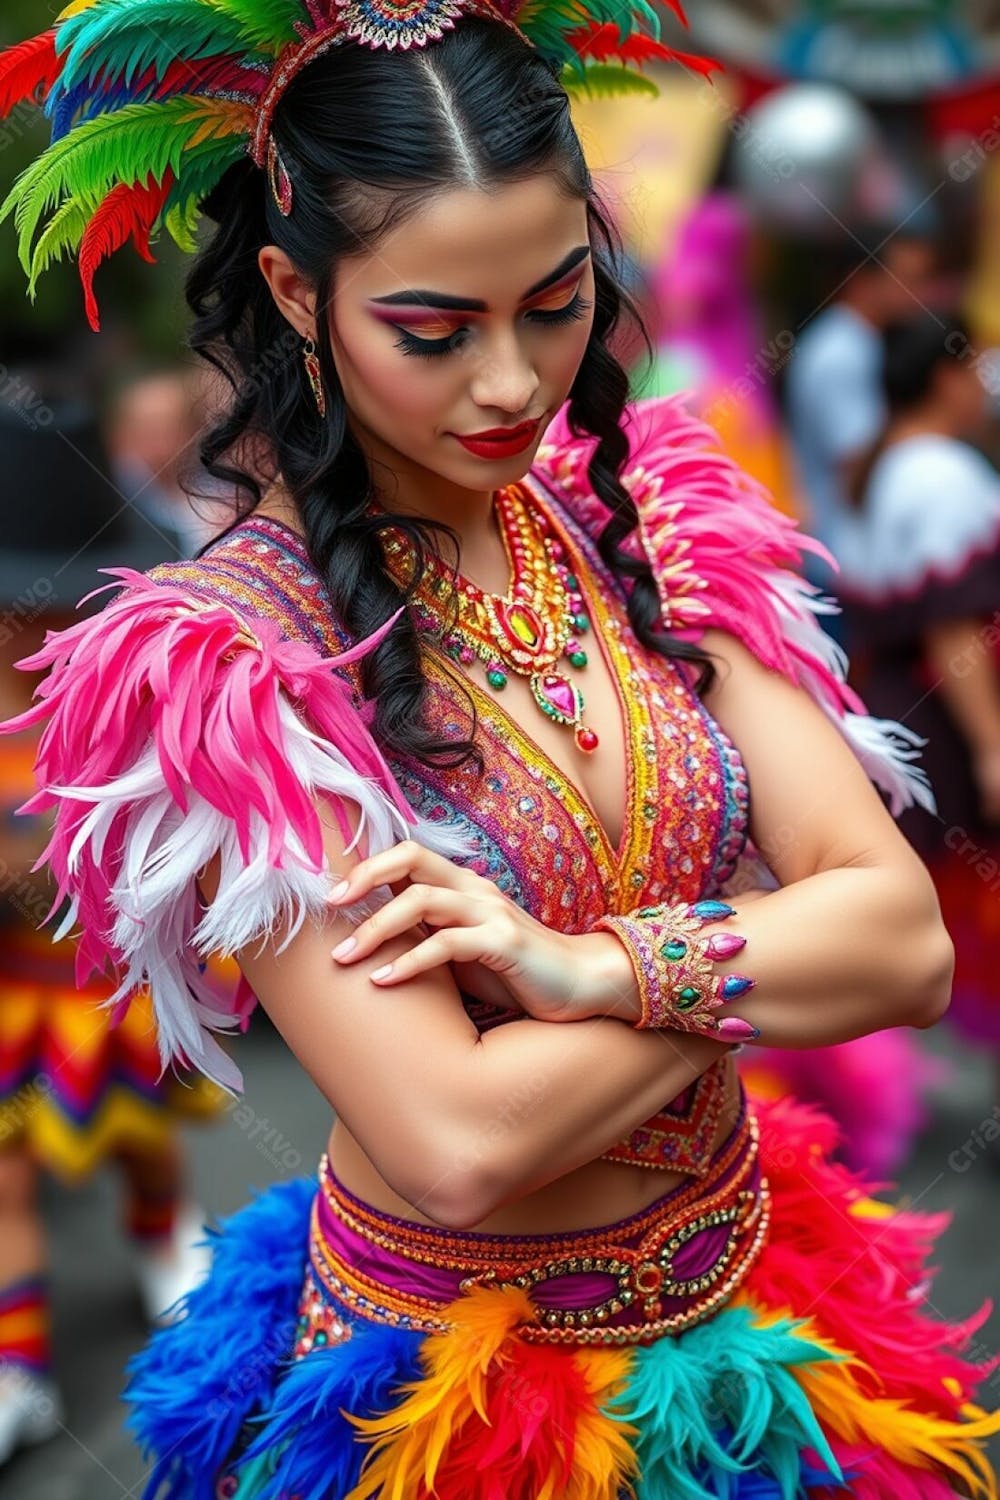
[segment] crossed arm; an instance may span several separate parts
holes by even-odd
[[[717,1041],[696,1036],[633,1030],[638,1000],[625,949],[608,932],[573,936],[549,932],[524,914],[509,930],[523,960],[556,970],[570,961],[604,1009],[568,1027],[529,1017],[479,1037],[460,1006],[441,917],[447,903],[431,886],[396,881],[393,901],[356,929],[333,907],[325,924],[305,927],[279,956],[280,933],[237,954],[243,972],[295,1054],[391,1187],[427,1217],[457,1227],[475,1226],[496,1209],[593,1160],[643,1122],[727,1049]],[[719,678],[707,705],[744,755],[751,784],[752,832],[784,889],[737,907],[732,926],[749,938],[739,966],[754,973],[758,988],[739,1007],[767,1041],[794,1046],[823,1045],[893,1025],[930,1026],[947,1006],[953,955],[929,877],[898,831],[842,738],[806,696],[763,668],[729,636],[714,634],[704,642],[719,660]],[[351,880],[350,900],[385,881],[392,850],[360,865],[333,827],[325,840],[331,868]],[[456,892],[454,927],[468,933],[469,890]],[[429,950],[420,924],[432,899],[439,943]],[[337,964],[330,950],[348,934],[358,939],[349,963]],[[199,884],[206,901],[213,897],[219,871],[209,866]],[[389,985],[370,978],[389,961],[397,971]],[[413,967],[420,946],[425,968]]]

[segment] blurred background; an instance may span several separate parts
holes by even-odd
[[[1000,2],[982,0],[692,0],[690,32],[663,9],[665,39],[723,64],[710,81],[680,65],[657,77],[661,95],[575,106],[587,154],[623,237],[627,280],[650,329],[651,349],[625,344],[638,396],[680,393],[781,509],[826,544],[842,566],[811,558],[808,580],[843,611],[820,616],[870,708],[922,737],[939,811],[907,813],[902,827],[932,871],[959,956],[950,1018],[932,1033],[893,1033],[819,1054],[749,1052],[748,1084],[764,1094],[791,1088],[831,1108],[844,1127],[843,1155],[880,1181],[894,1176],[912,1207],[953,1213],[930,1298],[943,1317],[960,1318],[997,1291],[1000,1230],[1000,462]],[[46,841],[43,820],[13,816],[30,794],[31,736],[0,744],[0,1500],[112,1500],[141,1493],[145,1469],[120,1422],[125,1363],[180,1286],[201,1272],[192,1225],[241,1207],[258,1187],[313,1171],[324,1143],[328,1109],[260,1015],[236,1046],[247,1092],[238,1104],[189,1079],[160,1080],[149,1014],[112,1035],[90,1008],[101,993],[75,991],[71,947],[35,933],[53,899],[45,875],[30,871]],[[10,223],[0,227],[0,472],[10,494],[0,534],[0,719],[27,708],[34,681],[13,666],[73,619],[81,596],[109,580],[96,570],[191,557],[229,518],[228,498],[198,477],[197,439],[214,391],[184,349],[183,258],[164,237],[155,267],[124,254],[97,273],[103,331],[90,333],[74,267],[54,266],[30,305]],[[35,1446],[5,1452],[1,1377],[17,1363],[48,1371],[51,1395]],[[20,107],[0,127],[4,190],[48,138],[39,111]],[[47,23],[39,0],[4,0],[0,47],[34,34]],[[1000,1353],[996,1318],[974,1335],[970,1355],[986,1361]],[[1000,1403],[1000,1373],[984,1384],[984,1405]],[[47,1275],[29,1274],[45,1246]]]

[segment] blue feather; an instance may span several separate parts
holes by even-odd
[[[274,1464],[274,1476],[255,1496],[255,1500],[284,1500],[291,1494],[298,1500],[338,1500],[357,1484],[366,1447],[341,1410],[368,1415],[390,1409],[400,1400],[395,1393],[403,1382],[419,1379],[424,1373],[417,1355],[425,1337],[422,1333],[355,1321],[350,1341],[332,1349],[315,1351],[293,1364],[278,1386],[265,1429],[242,1455],[248,1462],[268,1453]]]
[[[158,1456],[144,1496],[159,1496],[159,1485],[169,1483],[163,1500],[215,1500],[215,1479],[252,1411],[268,1405],[281,1368],[291,1353],[307,1256],[310,1208],[318,1185],[314,1178],[302,1178],[272,1187],[209,1233],[214,1248],[210,1277],[186,1297],[183,1320],[154,1333],[143,1350],[130,1361],[124,1400],[134,1407],[125,1422],[147,1455]]]

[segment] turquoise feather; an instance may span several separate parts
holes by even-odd
[[[102,74],[109,77],[122,77],[128,83],[151,66],[159,77],[180,58],[191,60],[204,57],[247,53],[247,41],[239,24],[200,0],[107,0],[102,4],[68,19],[57,33],[56,47],[63,59],[59,90],[69,89],[82,80],[93,80]]]
[[[792,1370],[798,1365],[829,1360],[835,1356],[797,1332],[793,1320],[757,1324],[750,1308],[730,1308],[676,1337],[638,1348],[626,1386],[609,1409],[610,1416],[638,1424],[637,1452],[642,1476],[637,1485],[637,1500],[718,1500],[718,1473],[765,1472],[778,1480],[783,1500],[795,1500],[799,1496],[803,1449],[813,1449],[830,1471],[832,1484],[842,1477],[833,1453]],[[713,1474],[713,1489],[706,1489],[697,1475]]]

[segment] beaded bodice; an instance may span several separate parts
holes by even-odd
[[[460,827],[476,851],[465,861],[546,925],[569,933],[589,931],[601,916],[668,899],[692,901],[719,892],[747,841],[748,779],[737,751],[698,699],[683,665],[644,648],[630,629],[624,599],[587,533],[547,495],[540,498],[587,591],[594,631],[606,649],[627,726],[627,809],[620,845],[614,848],[586,798],[492,693],[433,649],[425,651],[428,722],[441,737],[465,738],[470,728],[463,688],[472,693],[478,714],[477,737],[486,765],[481,776],[473,763],[454,769],[429,768],[403,756],[386,757],[406,798],[423,817]],[[276,619],[288,637],[306,640],[331,657],[352,643],[337,621],[300,536],[271,517],[251,516],[196,561],[161,565],[148,575],[229,605],[239,612]],[[698,1174],[707,1166],[723,1103],[726,1067],[720,1063],[631,1137],[606,1153],[607,1159]],[[465,996],[466,1009],[481,1032],[516,1019],[518,1015]],[[357,703],[361,701],[360,683],[345,671]]]

